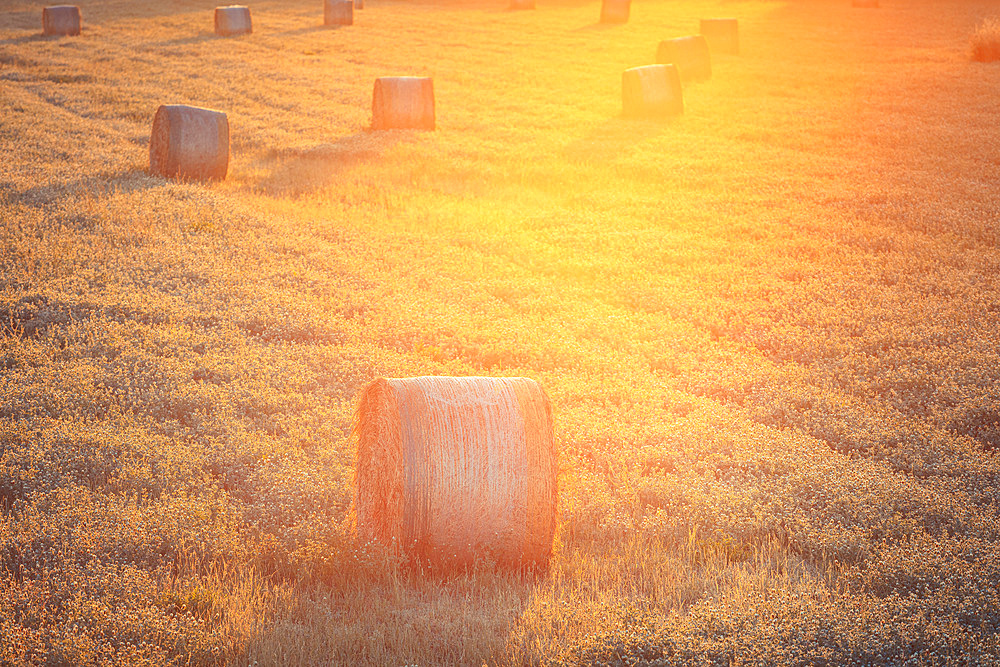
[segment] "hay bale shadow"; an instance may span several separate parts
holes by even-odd
[[[268,152],[256,166],[269,173],[263,180],[251,185],[253,190],[271,196],[298,196],[319,190],[330,185],[344,171],[361,163],[379,160],[394,146],[405,141],[412,141],[418,131],[413,130],[366,131],[342,137],[334,142],[298,148],[277,149]]]

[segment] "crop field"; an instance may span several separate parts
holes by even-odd
[[[252,35],[216,38],[208,0],[81,0],[84,33],[76,37],[41,37],[41,1],[2,0],[0,18],[0,665],[654,665],[991,664],[1000,653],[1000,63],[973,62],[969,36],[1000,13],[994,0],[881,0],[879,9],[853,9],[850,0],[634,0],[628,24],[603,26],[594,0],[539,0],[535,11],[509,11],[505,0],[367,0],[351,26],[324,28],[320,0],[254,0]],[[485,562],[452,574],[426,573],[356,535],[351,503],[357,441],[351,435],[358,394],[373,377],[496,375],[534,377],[551,397],[558,453],[558,525],[550,568],[541,572],[504,570]],[[699,18],[739,17],[740,55],[713,54],[711,79],[684,85],[684,115],[662,120],[622,117],[621,71],[652,62],[660,40],[697,33]],[[149,174],[149,128],[160,104],[192,104],[228,113],[233,157],[224,182],[169,180]],[[370,131],[373,79],[395,75],[433,76],[437,109],[436,131]]]

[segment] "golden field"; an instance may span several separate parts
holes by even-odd
[[[82,0],[83,35],[59,39],[40,37],[41,2],[4,1],[0,18],[0,664],[96,665],[989,664],[1000,651],[1000,278],[1000,65],[972,61],[969,36],[1000,11],[991,0],[882,0],[880,9],[853,9],[849,0],[635,0],[627,25],[599,26],[596,1],[539,0],[537,11],[507,12],[505,1],[368,0],[351,27],[323,28],[319,0],[263,0],[253,3],[254,34],[226,40],[212,35],[212,4],[204,0]],[[550,570],[543,574],[498,572],[486,562],[462,574],[425,576],[354,536],[350,511],[355,450],[350,434],[357,393],[371,378],[431,375],[524,375],[539,380],[552,399],[559,456],[559,525]],[[696,33],[700,17],[738,16],[742,54],[714,56],[712,79],[685,86],[685,115],[664,121],[621,118],[621,71],[652,62],[659,40]],[[154,111],[175,102],[227,111],[233,145],[229,178],[219,183],[181,183],[148,175],[148,139]],[[373,79],[402,74],[434,76],[438,130],[368,132]]]

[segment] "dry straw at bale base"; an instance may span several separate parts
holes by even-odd
[[[660,42],[657,51],[656,62],[660,64],[671,64],[675,65],[682,80],[695,80],[702,81],[711,78],[711,63],[709,50],[707,42],[702,34],[668,40]]]
[[[442,568],[467,565],[480,558],[510,567],[545,567],[551,555],[556,519],[556,459],[550,401],[537,382],[524,378],[459,377],[422,377],[403,379],[376,379],[361,392],[354,429],[358,440],[355,499],[359,537],[399,548],[415,562]]]
[[[424,77],[382,77],[375,80],[373,95],[372,128],[376,130],[391,129],[415,129],[434,130],[436,125],[433,79]]]
[[[328,26],[341,25],[353,25],[353,17],[355,4],[353,0],[324,0],[324,25]]]
[[[700,34],[704,36],[711,50],[718,53],[739,54],[739,43],[738,20],[734,18],[713,18],[711,19],[701,19],[700,24]]]
[[[603,0],[602,3],[600,19],[600,23],[625,23],[629,20],[631,0]]]
[[[232,36],[252,33],[252,25],[250,9],[246,6],[232,5],[231,6],[217,7],[214,13],[214,21],[215,33],[220,36]]]
[[[668,64],[637,67],[626,70],[622,76],[623,112],[626,116],[635,117],[673,116],[683,113],[683,98],[680,78],[676,66]]]
[[[159,107],[155,115],[150,140],[150,170],[154,175],[196,179],[224,179],[227,175],[230,153],[229,126],[226,114],[218,111],[183,105],[164,105]]]
[[[81,34],[82,22],[80,7],[71,5],[58,5],[43,8],[42,15],[43,35],[75,36]]]

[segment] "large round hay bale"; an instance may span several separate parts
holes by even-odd
[[[626,23],[629,18],[631,0],[602,0],[600,23]]]
[[[353,16],[354,4],[353,0],[324,0],[324,25],[353,25]]]
[[[711,76],[711,63],[709,50],[707,42],[703,35],[697,35],[661,41],[657,49],[656,62],[662,64],[671,64],[675,65],[682,80],[708,80]]]
[[[80,7],[71,5],[59,5],[42,8],[43,35],[67,35],[73,36],[81,34],[82,21]]]
[[[659,64],[632,68],[625,71],[622,77],[623,99],[623,111],[626,116],[665,116],[681,114],[683,110],[683,98],[680,78],[676,66],[668,64]]]
[[[382,77],[375,80],[373,99],[373,112],[372,129],[435,129],[435,104],[432,78],[419,77]]]
[[[512,10],[532,10],[536,8],[536,4],[535,0],[511,0],[509,8]]]
[[[214,18],[215,34],[222,36],[231,36],[252,33],[252,26],[250,9],[246,6],[232,5],[215,8]]]
[[[852,6],[856,8],[879,8],[879,0],[852,0]]]
[[[556,518],[556,459],[550,402],[537,382],[524,378],[458,377],[420,377],[405,379],[377,379],[361,393],[354,429],[358,439],[355,497],[359,537],[399,548],[416,561],[443,567],[468,564],[480,557],[508,566],[545,566],[551,554]]]
[[[164,105],[159,107],[155,115],[150,140],[150,172],[160,176],[199,179],[224,179],[227,175],[230,151],[228,118],[225,113],[186,105]]]
[[[714,18],[712,19],[701,19],[700,24],[700,32],[706,39],[712,51],[720,53],[739,54],[738,20],[734,18]]]

